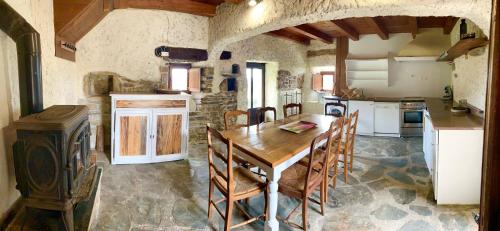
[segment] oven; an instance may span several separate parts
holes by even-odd
[[[417,100],[405,101],[404,98],[401,103],[400,110],[401,114],[400,118],[401,130],[401,136],[405,137],[412,136],[423,136],[423,126],[424,112],[426,108],[425,101],[424,103],[423,98],[421,101]]]

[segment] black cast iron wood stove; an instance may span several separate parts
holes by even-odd
[[[21,192],[23,201],[27,209],[60,211],[65,229],[74,230],[73,215],[74,206],[80,201],[84,200],[89,196],[96,181],[96,166],[90,162],[90,126],[88,118],[88,107],[80,105],[58,105],[49,108],[42,112],[24,117],[15,122],[17,133],[17,141],[14,147],[14,161],[17,184],[17,189]]]

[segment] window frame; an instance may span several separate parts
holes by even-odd
[[[192,67],[192,65],[188,63],[170,63],[169,66],[169,71],[168,86],[168,90],[177,91],[183,92],[190,93],[189,88],[189,71]],[[172,87],[172,82],[173,78],[172,71],[174,68],[182,68],[187,70],[187,79],[186,90],[174,90]]]

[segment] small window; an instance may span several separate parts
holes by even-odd
[[[334,75],[332,74],[326,74],[322,75],[322,81],[323,91],[332,91],[334,88]]]
[[[188,90],[188,76],[190,65],[176,64],[171,64],[170,69],[170,89],[173,90],[185,91]]]
[[[332,92],[334,91],[335,79],[335,72],[321,72],[321,73],[313,75],[313,87],[312,85],[313,90],[320,92]]]

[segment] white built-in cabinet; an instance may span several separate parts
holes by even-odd
[[[480,129],[438,129],[434,128],[431,117],[426,110],[424,122],[423,149],[426,163],[430,172],[434,191],[435,199],[438,204],[479,204],[480,200],[482,159],[483,139],[484,130]]]
[[[348,105],[348,109],[349,113],[352,113],[359,109],[359,117],[358,121],[357,134],[361,135],[378,136],[388,136],[399,137],[400,133],[400,112],[399,110],[400,102],[380,102],[356,100],[349,100]]]
[[[348,110],[349,114],[354,112],[359,109],[358,120],[358,125],[356,130],[357,134],[362,135],[373,135],[374,133],[374,108],[375,102],[373,101],[365,101],[349,100],[348,105]]]
[[[122,164],[149,163],[178,160],[186,158],[188,153],[188,143],[189,99],[190,95],[186,94],[167,95],[149,94],[135,94],[117,93],[111,94],[112,102],[112,121],[111,142],[112,164]]]
[[[389,74],[389,62],[387,58],[382,58],[378,59],[346,59],[346,72],[347,82],[350,87],[363,87],[376,85],[377,86],[388,86]]]
[[[374,113],[374,135],[379,136],[393,136],[400,137],[400,102],[375,102]]]

